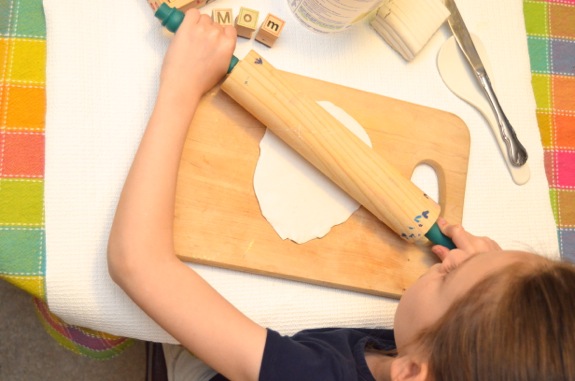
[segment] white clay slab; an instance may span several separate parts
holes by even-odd
[[[530,170],[527,163],[520,167],[512,165],[507,155],[507,149],[500,135],[498,124],[487,100],[484,95],[482,90],[477,83],[474,75],[469,65],[464,56],[461,52],[453,35],[443,45],[438,53],[437,64],[439,72],[444,82],[451,91],[477,109],[481,113],[488,123],[499,146],[502,157],[511,175],[514,182],[519,185],[527,183],[530,177]],[[477,36],[472,36],[474,44],[485,66],[487,73],[491,72],[488,59],[482,44]]]
[[[358,203],[268,129],[259,144],[260,152],[254,175],[254,190],[263,215],[282,239],[288,239],[301,244],[316,238],[320,238],[328,234],[332,227],[346,221],[359,207]],[[342,109],[327,101],[317,101],[321,106],[369,146],[372,146],[370,138],[361,125]]]

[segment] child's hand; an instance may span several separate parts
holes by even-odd
[[[236,30],[231,26],[224,27],[216,23],[207,15],[203,15],[196,9],[190,9],[186,14],[171,43],[165,56],[161,74],[161,88],[166,89],[176,98],[181,100],[185,104],[190,97],[199,97],[213,87],[225,74],[229,65],[236,42]]]
[[[502,251],[501,247],[493,240],[487,237],[478,237],[473,235],[468,232],[460,225],[451,225],[442,218],[439,218],[437,222],[438,226],[443,233],[452,239],[457,248],[453,250],[461,250],[471,255],[484,252],[493,251]],[[433,253],[437,255],[442,262],[450,251],[450,250],[443,246],[439,245],[432,246]]]

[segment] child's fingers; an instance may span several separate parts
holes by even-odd
[[[193,7],[185,11],[185,17],[187,17],[191,15],[193,18],[198,17],[202,14],[201,13],[197,8],[193,8]]]
[[[466,231],[462,225],[458,224],[450,224],[441,217],[438,221],[438,225],[440,229],[446,236],[450,237],[458,249],[471,252],[475,251],[473,248],[475,241],[478,238],[471,234]]]
[[[195,8],[191,8],[185,12],[185,15],[183,24],[188,23],[192,24],[196,24],[199,21],[201,14],[199,10]]]
[[[433,245],[431,251],[441,260],[439,261],[443,261],[446,258],[450,251],[449,249],[441,245]]]
[[[465,238],[466,234],[465,230],[462,225],[458,224],[449,224],[443,217],[439,217],[436,222],[440,229],[443,234],[452,239],[452,240],[456,247],[460,247],[461,244],[465,244]]]
[[[449,224],[444,218],[440,217],[437,221],[437,223],[440,229],[443,233],[444,234],[453,239],[460,236],[464,234],[465,231],[462,225],[458,224]]]
[[[450,224],[442,218],[439,218],[437,222],[440,229],[444,234],[451,238],[458,249],[465,251],[471,254],[474,254],[482,252],[501,250],[500,246],[493,240],[487,237],[478,237],[468,232],[459,224]]]
[[[450,251],[447,247],[440,245],[434,245],[431,249],[434,254],[442,261],[443,261]],[[452,238],[452,235],[448,232],[450,224],[449,226],[448,222],[442,217],[439,217],[437,221],[436,222],[440,229],[442,233],[451,238]]]
[[[224,32],[228,38],[233,38],[233,39],[237,38],[237,33],[236,28],[230,25],[228,25],[224,27]]]
[[[198,23],[199,23],[203,24],[209,27],[212,26],[220,28],[222,28],[220,24],[214,22],[212,18],[206,14],[201,14],[199,18]]]
[[[451,238],[456,247],[454,250],[460,250],[472,255],[474,254],[491,251],[500,251],[501,247],[493,240],[487,237],[478,237],[471,234],[464,229],[462,225],[458,224],[449,224],[444,218],[440,217],[436,222],[442,233]],[[431,251],[443,262],[450,252],[449,249],[441,245],[433,245]]]

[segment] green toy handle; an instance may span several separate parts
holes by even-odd
[[[184,18],[184,13],[178,9],[170,7],[166,3],[162,3],[155,13],[155,17],[159,19],[164,27],[171,32],[175,33],[181,24]],[[230,73],[239,61],[236,56],[232,55],[232,57],[228,69],[227,73]]]
[[[441,245],[451,250],[457,248],[453,242],[450,238],[443,234],[435,222],[430,229],[425,235],[429,240],[435,244]]]

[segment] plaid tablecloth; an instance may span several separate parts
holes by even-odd
[[[71,326],[51,314],[45,302],[45,262],[46,258],[44,216],[44,142],[46,31],[41,0],[0,0],[0,277],[32,294],[42,322],[50,334],[61,344],[77,353],[97,358],[108,358],[117,354],[130,344],[130,340]],[[523,0],[531,63],[533,87],[537,103],[537,113],[545,155],[545,165],[550,187],[549,193],[554,210],[562,257],[575,261],[575,0]]]
[[[44,134],[46,103],[45,83],[46,47],[46,32],[44,15],[41,0],[0,0],[0,277],[30,293],[34,298],[36,309],[46,330],[61,344],[76,353],[96,358],[109,358],[121,352],[133,342],[129,339],[116,337],[68,325],[50,313],[46,305],[45,270],[44,177]]]
[[[575,262],[575,0],[558,0],[536,1],[524,1],[524,10],[532,73],[532,82],[536,99],[538,120],[545,156],[545,165],[550,188],[550,197],[554,212],[562,257]]]

